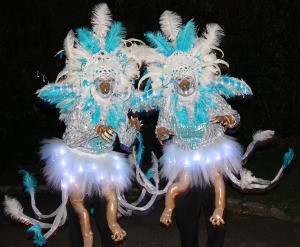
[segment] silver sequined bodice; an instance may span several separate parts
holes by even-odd
[[[62,114],[61,119],[66,123],[66,129],[63,135],[63,139],[68,146],[87,153],[95,154],[99,154],[112,151],[113,149],[113,144],[115,140],[116,135],[114,132],[112,140],[107,141],[100,137],[96,132],[95,127],[92,123],[92,111],[90,110],[83,112],[84,102],[80,98],[75,105],[73,111],[67,114]],[[128,122],[127,117],[128,110],[126,105],[121,105],[121,113],[127,121],[117,123],[118,126],[118,130],[116,130],[119,136],[121,142],[130,145],[135,140],[136,132],[134,128],[128,126]],[[101,110],[101,114],[99,120],[97,124],[106,125],[106,121],[109,110],[114,102],[110,102],[106,105],[102,105]]]
[[[209,121],[202,123],[196,124],[192,121],[195,116],[190,111],[189,116],[190,123],[187,125],[182,124],[179,119],[176,118],[174,111],[174,104],[172,104],[172,96],[168,97],[170,98],[165,99],[161,106],[163,106],[159,114],[159,118],[158,122],[157,127],[164,127],[173,131],[175,134],[171,140],[175,145],[184,150],[197,150],[205,148],[206,146],[214,143],[224,137],[224,127],[219,124],[214,124]],[[240,118],[238,113],[230,107],[227,103],[221,96],[217,95],[211,95],[211,98],[217,106],[215,109],[207,105],[205,106],[205,110],[206,110],[210,119],[216,116],[232,115],[235,119],[235,125],[239,122]],[[190,103],[193,106],[193,102]],[[193,107],[189,107],[192,109]]]

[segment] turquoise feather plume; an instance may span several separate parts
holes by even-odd
[[[76,30],[80,44],[88,51],[93,54],[95,54],[100,51],[100,43],[98,39],[97,39],[93,36],[93,32],[89,30],[86,28],[78,28]]]
[[[95,211],[95,210],[93,206],[90,210],[90,214],[93,215],[94,215]]]
[[[25,192],[30,193],[32,187],[35,192],[37,188],[37,182],[35,178],[34,179],[33,175],[29,174],[27,171],[23,170],[19,170],[19,172],[17,172],[23,176],[23,181],[22,179],[23,185],[25,188]]]
[[[291,162],[292,161],[294,156],[294,152],[293,148],[291,148],[284,154],[283,165],[283,169],[285,170],[290,166]]]
[[[152,81],[151,79],[148,79],[146,85],[144,89],[144,92],[148,91],[150,88]]]
[[[74,99],[69,101],[63,105],[60,111],[60,113],[65,114],[63,113],[68,113],[70,108],[73,106],[76,100]]]
[[[165,36],[163,36],[161,32],[156,32],[158,33],[154,34],[152,32],[148,32],[144,34],[146,38],[152,46],[156,48],[159,52],[164,54],[166,56],[170,56],[174,51],[175,50],[173,46],[170,44]]]
[[[118,47],[121,45],[122,41],[126,36],[126,30],[121,22],[114,22],[111,28],[106,37],[105,44],[105,49],[108,53],[112,52]]]
[[[189,120],[188,113],[186,107],[187,106],[182,106],[178,109],[177,110],[178,101],[178,97],[176,94],[174,97],[174,113],[179,122],[184,126],[188,126],[189,124]]]
[[[94,112],[92,114],[92,125],[95,125],[99,123],[100,121],[101,110],[100,105],[97,104],[95,107]]]
[[[211,108],[213,109],[217,109],[218,107],[218,105],[211,99],[209,95],[213,95],[215,92],[214,88],[204,87],[206,88],[202,88],[199,90],[201,94],[201,98],[205,104],[206,105]]]
[[[139,143],[137,153],[137,162],[139,165],[139,166],[141,165],[142,155],[144,151],[143,139],[141,133],[137,133],[137,138]]]
[[[146,176],[149,180],[153,178],[153,172],[151,168],[150,167],[146,173]]]
[[[83,112],[85,113],[89,110],[91,109],[95,102],[96,101],[92,98],[85,98],[84,101],[84,105]]]
[[[194,117],[193,121],[196,126],[197,126],[203,123],[208,122],[209,118],[208,116],[208,112],[207,112],[205,103],[201,100],[197,102],[194,107]]]
[[[52,104],[57,104],[69,98],[74,98],[76,97],[76,93],[73,92],[73,85],[60,86],[52,85],[49,87],[47,87],[39,91],[38,96],[40,98],[44,101],[48,102]],[[61,108],[61,106],[58,106],[58,108]]]
[[[185,26],[181,27],[176,39],[176,50],[187,52],[192,48],[194,42],[197,35],[196,30],[196,25],[194,21],[192,20],[190,20]]]
[[[114,104],[112,108],[110,108],[108,114],[106,122],[106,125],[111,126],[113,129],[118,130],[120,121],[121,122],[125,122],[126,120],[126,119],[122,113],[121,115],[121,106],[117,104]]]
[[[29,233],[35,234],[34,235],[34,241],[33,241],[35,245],[40,246],[44,246],[46,242],[46,240],[42,233],[41,228],[39,225],[34,225],[30,227],[27,231]]]

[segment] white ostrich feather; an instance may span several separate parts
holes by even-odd
[[[4,214],[8,216],[15,220],[19,220],[20,219],[22,214],[23,214],[23,208],[20,203],[16,199],[9,196],[5,195],[5,199],[3,203],[4,209]]]
[[[241,179],[241,188],[244,189],[242,188],[247,188],[251,187],[251,184],[256,181],[256,179],[253,175],[252,177],[252,172],[248,170],[243,168],[240,173]]]
[[[273,137],[275,132],[272,130],[264,130],[266,131],[259,130],[261,131],[257,131],[253,136],[253,140],[256,141],[264,141],[269,139]]]
[[[56,78],[55,83],[61,82],[63,81],[58,81],[69,73],[69,71],[68,70],[64,70],[62,71],[58,74]]]
[[[71,30],[70,30],[66,37],[64,41],[64,50],[66,54],[67,59],[71,58],[72,56],[72,52],[74,48],[75,40],[76,40],[75,37],[74,32]]]
[[[215,72],[216,74],[216,69],[214,67],[210,66],[211,67],[206,67],[203,71],[200,76],[201,77],[200,81],[202,85],[208,85],[213,81],[216,79]]]
[[[191,48],[190,53],[192,56],[196,56],[199,52],[200,54],[200,50],[202,47],[203,46],[202,41],[200,38],[196,38],[195,42],[194,43],[194,47]]]
[[[96,5],[93,10],[93,15],[91,19],[91,22],[93,26],[93,30],[100,39],[102,40],[105,38],[108,31],[109,30],[112,23],[112,16],[110,11],[106,3],[101,3],[97,5]],[[104,45],[103,43],[100,45]]]
[[[153,176],[153,178],[156,184],[160,183],[159,182],[159,178],[158,165],[158,161],[156,155],[155,156],[154,152],[151,152],[152,167],[151,169]]]
[[[138,78],[140,74],[140,72],[136,62],[132,61],[128,61],[128,62],[125,68],[124,74],[128,76],[128,78],[134,78],[134,77]]]
[[[73,51],[74,56],[72,58],[72,64],[76,62],[78,58],[83,58],[87,60],[89,60],[92,56],[89,52],[84,49],[77,41],[76,43],[76,47]]]
[[[131,44],[131,46],[129,47],[124,47],[121,49],[122,53],[126,54],[126,55],[128,59],[128,60],[135,61],[133,62],[137,63],[137,64],[139,68],[142,64],[142,61],[140,57],[141,56],[138,56],[137,50],[139,49],[139,45],[135,44]]]
[[[147,64],[155,62],[164,62],[165,58],[162,54],[156,51],[156,49],[148,47],[149,46],[143,45],[139,45],[133,44],[132,47],[131,52],[137,59],[139,63],[145,62]],[[130,56],[130,53],[127,55]]]
[[[159,21],[161,28],[162,32],[172,41],[174,41],[175,40],[182,25],[182,19],[177,13],[167,10],[162,13],[162,14]]]
[[[68,74],[67,76],[59,81],[60,84],[66,84],[70,83],[79,84],[79,78],[77,74],[77,76]]]
[[[221,38],[225,35],[224,34],[223,29],[217,24],[211,23],[213,24],[207,24],[206,26],[206,30],[202,33],[202,37],[198,40],[197,41],[194,50],[193,48],[193,53],[196,53],[209,54],[211,50],[220,45]]]

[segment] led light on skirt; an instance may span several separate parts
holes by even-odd
[[[204,187],[208,184],[214,181],[215,172],[215,168],[219,168],[224,175],[225,176],[231,172],[237,174],[242,168],[241,162],[242,152],[242,147],[230,137],[226,136],[223,139],[217,142],[206,146],[199,150],[186,151],[179,148],[173,143],[166,144],[164,148],[164,154],[159,160],[162,167],[161,172],[163,177],[169,179],[178,175],[181,171],[186,170],[192,178],[192,184],[190,185]]]
[[[42,160],[45,160],[46,165],[43,171],[48,184],[56,189],[60,190],[62,186],[68,189],[69,193],[72,193],[73,189],[77,191],[79,186],[80,191],[83,195],[102,194],[100,189],[112,183],[116,189],[123,191],[130,186],[133,175],[132,167],[128,163],[124,154],[112,151],[108,153],[99,154],[99,155],[84,153],[78,150],[68,147],[61,139],[53,138],[55,139],[45,140],[40,152]]]

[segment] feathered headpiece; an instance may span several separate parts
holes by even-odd
[[[66,67],[61,71],[57,77],[56,82],[61,83],[74,83],[78,85],[90,85],[97,77],[105,78],[112,77],[116,82],[116,93],[121,93],[132,88],[132,80],[139,76],[139,70],[132,51],[135,46],[127,48],[125,40],[126,31],[121,22],[113,22],[110,10],[106,3],[101,3],[95,6],[91,20],[92,25],[92,29],[84,28],[78,28],[75,33],[71,30],[65,39],[64,44],[64,50],[66,57]]]
[[[216,58],[216,50],[222,51],[217,47],[220,43],[220,39],[223,35],[223,30],[218,24],[208,24],[201,37],[197,37],[197,28],[195,22],[192,20],[188,21],[185,25],[182,25],[182,19],[178,14],[170,11],[165,11],[160,18],[160,25],[162,32],[152,33],[154,32],[148,32],[144,35],[151,45],[156,50],[157,56],[152,56],[146,60],[149,65],[147,66],[148,74],[139,81],[143,81],[146,77],[150,77],[153,83],[152,87],[158,87],[162,85],[166,86],[178,76],[186,75],[195,77],[198,84],[207,85],[220,78],[220,69],[218,64],[223,64],[228,65],[224,60]],[[145,52],[145,56],[148,56],[149,52]]]

